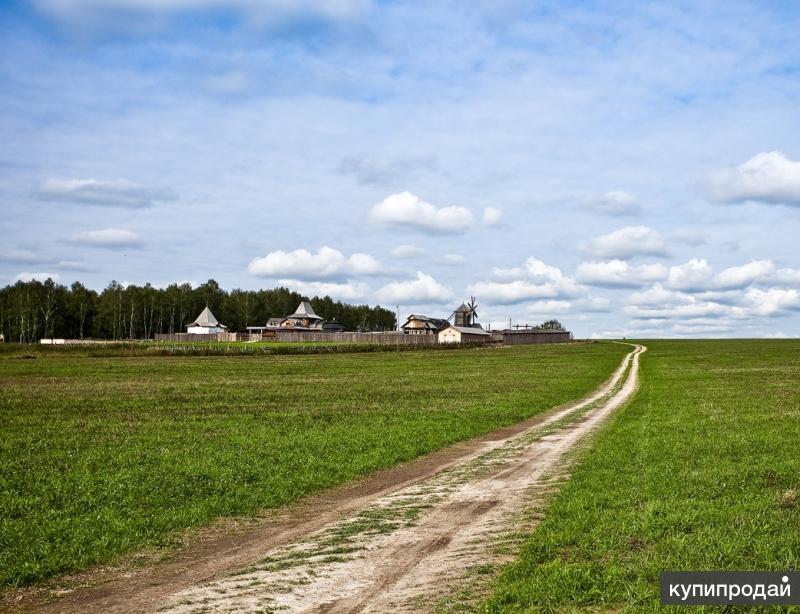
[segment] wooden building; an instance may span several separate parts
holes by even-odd
[[[462,326],[450,325],[438,333],[438,341],[440,344],[451,343],[484,343],[492,341],[492,335],[481,327],[477,326]]]
[[[227,326],[226,326],[218,321],[208,307],[205,307],[196,320],[187,326],[187,334],[212,334],[223,333],[227,331]]]
[[[251,326],[247,327],[251,339],[264,338],[275,338],[278,332],[310,332],[333,333],[343,332],[345,328],[341,323],[332,320],[328,322],[315,313],[309,301],[303,300],[298,306],[295,312],[289,316],[269,318],[265,326]]]
[[[446,319],[434,318],[428,316],[417,314],[411,314],[403,325],[402,330],[404,334],[425,335],[434,335],[444,328],[448,326],[448,322]]]
[[[324,319],[317,315],[314,311],[309,301],[303,300],[298,306],[296,310],[293,314],[286,317],[281,323],[280,328],[287,329],[323,330]]]

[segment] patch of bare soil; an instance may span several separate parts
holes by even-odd
[[[25,596],[18,605],[61,612],[211,612],[230,611],[407,612],[434,609],[471,582],[471,574],[506,561],[514,548],[498,548],[520,529],[529,530],[534,523],[523,511],[537,508],[553,488],[553,479],[567,471],[572,451],[610,414],[634,395],[637,384],[639,354],[646,348],[637,345],[606,384],[584,399],[491,434],[452,447],[311,498],[270,518],[259,519],[233,536],[212,530],[192,541],[169,560],[124,571],[111,568],[76,577],[75,586],[93,579],[93,586],[77,589],[45,603],[54,593]]]

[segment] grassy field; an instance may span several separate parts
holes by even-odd
[[[641,388],[635,400],[600,433],[524,547],[520,560],[505,569],[487,606],[488,611],[559,611],[576,608],[649,611],[658,609],[658,575],[660,570],[783,570],[800,568],[800,433],[800,341],[741,341],[647,341],[650,350],[643,356]]]
[[[262,508],[281,506],[304,495],[519,420],[587,393],[608,377],[629,348],[615,344],[571,345],[350,354],[263,356],[138,356],[135,350],[81,350],[3,351],[0,359],[0,584],[20,585],[102,561],[144,545],[168,544],[176,531],[203,524],[221,515],[245,515]]]

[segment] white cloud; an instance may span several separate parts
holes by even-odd
[[[760,288],[750,287],[743,293],[737,290],[722,292],[705,292],[699,297],[686,292],[666,288],[659,283],[649,289],[629,295],[626,301],[625,314],[635,318],[669,318],[692,319],[692,323],[700,325],[697,330],[701,332],[702,326],[711,327],[755,317],[773,316],[792,310],[800,310],[800,291],[792,288]],[[737,270],[729,275],[730,283],[737,286],[744,281],[751,279],[750,270],[746,276],[741,270],[748,269],[744,267],[732,267]],[[768,268],[762,266],[761,270],[768,274]]]
[[[765,290],[754,288],[749,288],[746,293],[746,302],[749,306],[753,314],[761,316],[772,316],[784,311],[800,309],[800,292],[796,289],[788,289],[772,288]]]
[[[499,282],[487,281],[477,282],[469,286],[469,292],[488,302],[500,304],[512,304],[538,298],[553,298],[559,295],[558,291],[550,284],[539,284],[524,280],[517,280],[508,282]]]
[[[640,206],[638,199],[633,195],[624,191],[617,190],[607,192],[600,197],[588,198],[583,202],[584,207],[591,210],[608,215],[629,215],[639,212]]]
[[[299,249],[289,252],[279,250],[271,252],[264,257],[253,259],[248,266],[248,271],[252,274],[262,277],[273,278],[285,278],[301,280],[319,280],[328,279],[350,275],[371,275],[381,273],[381,263],[369,254],[355,253],[348,258],[338,250],[326,246],[313,253],[303,249]]]
[[[755,283],[767,283],[776,282],[791,283],[795,273],[800,273],[791,269],[782,269],[776,272],[774,265],[771,260],[755,260],[740,266],[729,267],[714,276],[712,268],[705,259],[692,258],[686,263],[670,267],[667,279],[667,284],[670,288],[692,292],[699,292],[712,294],[732,290],[742,289]]]
[[[278,285],[286,287],[308,297],[319,296],[329,296],[335,299],[347,301],[363,299],[368,292],[368,288],[365,283],[353,282],[345,282],[341,283],[329,282],[306,281],[289,279],[282,279],[277,281]]]
[[[502,211],[498,208],[490,206],[483,209],[482,220],[484,225],[491,227],[499,225],[500,221],[502,217]]]
[[[712,269],[705,259],[692,258],[687,262],[681,265],[670,266],[667,282],[670,288],[685,290],[704,290],[709,288],[712,280]]]
[[[33,194],[40,200],[54,202],[111,207],[132,208],[147,208],[157,202],[175,200],[175,194],[168,190],[149,188],[126,180],[104,181],[92,179],[72,179],[68,180],[48,179]]]
[[[402,244],[404,245],[399,245],[393,249],[390,253],[392,257],[400,259],[411,259],[420,257],[426,254],[426,250],[413,244]]]
[[[800,284],[800,269],[782,268],[776,271],[773,276],[773,280],[778,283],[791,284]]]
[[[714,202],[729,203],[738,203],[751,201],[772,204],[782,204],[800,206],[800,162],[791,160],[779,151],[761,153],[738,166],[714,173],[709,177],[706,188],[707,197]]]
[[[369,254],[361,253],[353,253],[347,261],[347,268],[350,273],[357,275],[373,275],[379,273],[381,270],[381,265],[379,261]]]
[[[642,319],[658,319],[717,318],[723,316],[744,316],[744,312],[732,306],[724,305],[714,301],[704,300],[687,293],[673,290],[664,287],[660,284],[656,284],[645,291],[632,293],[627,299],[624,312],[631,317]]]
[[[731,315],[731,308],[720,304],[708,301],[700,301],[692,297],[687,297],[686,302],[679,304],[668,306],[651,306],[629,305],[624,308],[624,312],[628,315],[635,318],[692,318]]]
[[[72,236],[69,242],[95,247],[114,249],[130,247],[137,247],[142,245],[142,241],[138,234],[126,229],[109,228],[82,232]]]
[[[39,272],[21,272],[13,278],[13,283],[20,281],[24,282],[35,281],[43,282],[50,278],[57,283],[61,277],[57,273]]]
[[[386,285],[377,292],[378,300],[384,303],[393,304],[407,304],[440,303],[450,300],[453,295],[452,291],[442,284],[436,281],[433,277],[418,270],[414,279],[406,281],[393,282]]]
[[[438,208],[407,191],[391,195],[375,205],[370,210],[369,217],[372,222],[389,226],[396,226],[414,228],[428,232],[441,233],[454,233],[463,232],[474,224],[474,216],[469,209],[459,206],[450,206]]]
[[[768,277],[774,272],[774,264],[769,260],[756,260],[741,266],[737,266],[726,268],[717,275],[715,279],[715,287],[721,289],[736,289],[745,287],[755,282]]]
[[[579,282],[600,287],[636,287],[648,283],[665,279],[667,275],[667,270],[665,266],[659,263],[655,264],[643,264],[638,266],[630,265],[626,260],[614,260],[606,262],[581,262],[576,269],[576,278]]]
[[[685,302],[689,298],[681,293],[664,288],[662,285],[657,283],[646,290],[632,293],[627,299],[628,304],[643,306],[649,306],[670,305]]]
[[[546,298],[556,298],[573,296],[579,293],[581,288],[572,278],[565,276],[559,268],[548,265],[537,259],[532,257],[527,259],[524,267],[518,267],[507,269],[495,268],[493,273],[496,280],[486,281],[480,281],[469,286],[469,292],[490,303],[507,304],[513,304],[533,299]]]
[[[667,251],[666,245],[660,234],[651,228],[642,225],[625,227],[598,237],[588,242],[582,246],[583,250],[597,257],[603,258],[626,259],[639,255],[664,255]]]

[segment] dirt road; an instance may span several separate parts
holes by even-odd
[[[266,520],[235,539],[219,538],[180,555],[173,561],[117,578],[94,589],[80,590],[44,607],[59,611],[166,611],[175,613],[233,611],[402,612],[428,610],[439,604],[479,598],[479,593],[464,591],[465,587],[480,587],[480,577],[511,557],[522,531],[529,531],[537,522],[529,513],[543,505],[554,485],[567,474],[576,449],[602,421],[634,395],[637,386],[639,356],[646,348],[636,346],[605,385],[584,399],[513,427],[454,447],[368,479],[359,485],[336,489],[276,519]]]

